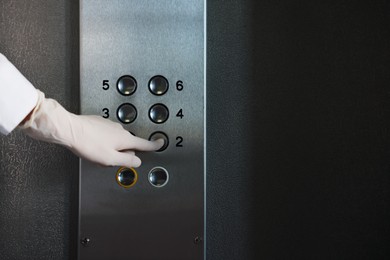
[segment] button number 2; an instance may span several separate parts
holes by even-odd
[[[179,141],[176,143],[176,147],[183,147],[183,144],[182,143],[184,139],[182,138],[184,137],[179,136],[175,138],[177,139],[175,140]]]

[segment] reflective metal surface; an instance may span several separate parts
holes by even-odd
[[[127,103],[132,104],[137,111],[137,116],[133,122],[128,124],[130,112],[124,109],[120,113],[125,128],[140,137],[147,139],[155,132],[164,132],[170,141],[164,152],[137,152],[143,163],[141,167],[137,168],[138,180],[135,185],[128,189],[121,187],[115,179],[118,168],[114,167],[104,168],[81,160],[80,175],[79,241],[86,237],[91,240],[88,247],[79,246],[79,259],[144,259],[195,260],[204,259],[204,97],[205,82],[204,69],[204,37],[205,25],[204,9],[205,5],[203,0],[174,0],[170,1],[152,0],[141,1],[129,0],[80,0],[80,29],[81,113],[86,114],[95,114],[107,117],[111,120],[120,122],[117,116],[118,107]],[[137,83],[137,90],[131,95],[125,96],[118,92],[116,84],[122,75],[131,75]],[[161,79],[153,83],[153,94],[150,88],[150,80],[157,75],[164,77],[169,83],[169,89],[163,94],[165,87]],[[157,166],[165,168],[169,175],[164,176],[159,171],[149,176],[149,172]],[[151,121],[149,110],[154,104],[164,104],[153,111],[153,118],[158,124]],[[128,229],[123,228],[124,222],[137,223]],[[161,188],[151,185],[150,180],[157,185],[167,184]],[[126,242],[126,248],[117,246]]]

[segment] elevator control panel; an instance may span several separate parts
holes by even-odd
[[[114,167],[103,167],[84,160],[80,162],[78,260],[101,259],[199,260],[205,258],[205,207],[204,203],[205,155],[205,0],[80,0],[80,80],[81,114],[98,115],[120,124],[133,135],[149,140],[164,139],[164,145],[156,152],[135,152],[143,160],[140,168]]]

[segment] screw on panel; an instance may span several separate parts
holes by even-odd
[[[202,238],[198,236],[194,238],[194,244],[198,245],[199,244],[202,242]]]
[[[82,240],[80,241],[83,246],[87,247],[91,240],[89,239],[91,238],[82,238],[84,239],[80,239]]]

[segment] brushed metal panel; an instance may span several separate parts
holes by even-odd
[[[80,175],[79,239],[90,238],[87,246],[79,245],[79,259],[171,259],[203,259],[204,249],[204,97],[205,80],[204,73],[204,0],[170,1],[103,1],[81,0],[80,5],[80,34],[81,110],[83,114],[103,115],[102,109],[108,108],[111,120],[118,121],[115,115],[117,108],[124,103],[130,103],[136,107],[138,115],[134,122],[123,127],[139,136],[147,139],[154,131],[162,131],[167,134],[170,140],[170,146],[163,152],[139,153],[143,164],[138,170],[138,182],[131,188],[125,189],[117,184],[115,180],[116,167],[103,168],[81,160]],[[148,171],[157,166],[164,167],[169,173],[169,183],[161,188],[153,187],[148,181]],[[130,96],[120,95],[116,89],[115,83],[122,75],[130,75],[136,79],[138,85],[135,93]],[[148,117],[148,109],[155,103],[161,103],[167,106],[170,112],[168,120],[162,124],[154,124]],[[156,75],[162,75],[169,80],[169,88],[166,94],[159,96],[151,94],[147,86],[149,79]],[[176,89],[177,81],[182,81],[184,86],[182,92]],[[103,90],[103,80],[108,80],[110,85],[109,90]],[[182,147],[176,147],[178,136],[183,138]],[[183,112],[183,118],[175,116],[181,108]],[[200,242],[196,243],[196,238],[201,238]]]

